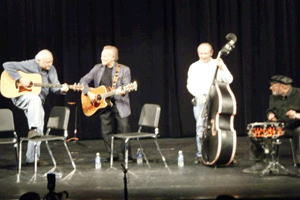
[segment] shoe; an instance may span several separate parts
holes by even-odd
[[[256,174],[261,173],[267,166],[265,162],[256,162],[255,164],[248,168],[243,169],[243,173],[247,173]]]
[[[38,163],[37,161],[38,166],[45,166],[49,165],[49,162],[45,161],[38,160]]]
[[[29,139],[33,139],[39,137],[41,137],[43,135],[39,133],[36,129],[33,129],[28,132],[28,137]]]
[[[34,162],[27,162],[27,160],[25,166],[34,166]],[[37,166],[40,166],[40,161],[38,159],[37,164]]]
[[[202,157],[197,157],[196,155],[194,162],[194,164],[201,164],[202,162]]]

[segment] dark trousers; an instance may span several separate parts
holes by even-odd
[[[119,133],[126,133],[130,132],[130,128],[129,121],[128,117],[122,118],[121,118],[117,109],[115,105],[111,108],[106,108],[100,115],[102,133],[104,144],[108,153],[109,157],[110,156],[111,144],[111,138],[112,134],[117,133],[115,132],[114,131],[115,127],[115,123],[117,123],[117,132]],[[123,139],[121,145],[121,151],[124,158],[125,155],[125,143]],[[128,154],[130,158],[131,156],[131,147],[129,143],[128,145]],[[114,158],[118,158],[119,156],[116,150],[113,151]]]
[[[266,139],[262,140],[260,139],[250,138],[250,159],[255,160],[253,161],[259,162],[265,159],[266,155],[263,146],[265,144],[271,139]],[[300,142],[299,143],[300,135],[300,127],[296,127],[298,128],[290,129],[286,129],[283,137],[288,138],[292,138],[292,143],[294,151],[294,154],[296,159],[296,163],[299,164],[300,164],[300,150],[299,146]]]

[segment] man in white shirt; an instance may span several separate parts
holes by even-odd
[[[232,75],[222,60],[222,59],[217,60],[212,58],[213,53],[213,49],[210,43],[201,43],[197,49],[199,60],[195,62],[190,66],[188,71],[187,88],[190,93],[194,96],[194,105],[193,109],[196,122],[196,135],[197,151],[194,164],[199,164],[202,160],[202,146],[201,141],[203,136],[203,132],[205,128],[205,118],[202,119],[201,112],[206,100],[206,97],[208,93],[216,71],[217,65],[219,69],[216,77],[218,81],[230,84],[233,80],[233,76]]]

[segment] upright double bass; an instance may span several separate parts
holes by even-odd
[[[237,141],[236,132],[234,128],[234,118],[237,109],[235,96],[231,90],[229,84],[227,83],[218,82],[216,79],[218,70],[218,66],[217,65],[214,78],[211,84],[210,90],[206,98],[206,102],[201,113],[202,117],[206,118],[206,124],[202,140],[202,156],[203,164],[208,165],[228,165],[232,163],[234,159],[236,150],[236,145]],[[237,39],[233,33],[226,34],[226,39],[230,41],[218,52],[217,61],[223,54],[228,55],[232,50]]]

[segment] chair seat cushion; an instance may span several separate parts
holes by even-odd
[[[36,142],[41,141],[45,141],[60,140],[64,140],[64,137],[63,136],[49,135],[43,135],[43,136],[35,138],[30,138],[32,139],[25,137],[21,137],[20,140],[24,141],[22,140],[28,141],[30,141],[28,140]]]
[[[128,138],[132,139],[130,138],[156,138],[157,136],[155,134],[151,133],[139,132],[141,133],[135,132],[131,132],[133,133],[126,133],[114,134],[112,135],[116,138],[120,138],[124,139]]]

